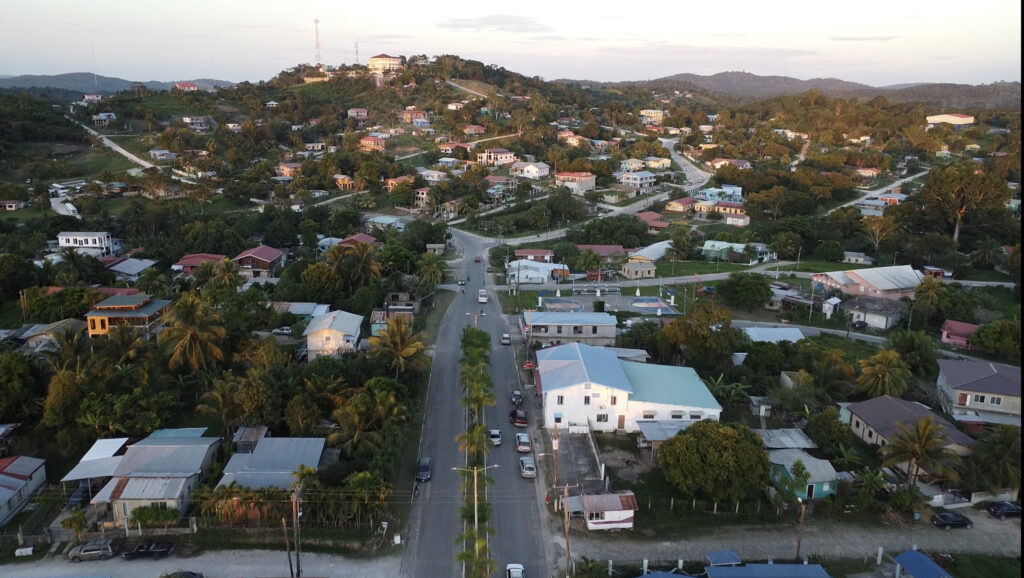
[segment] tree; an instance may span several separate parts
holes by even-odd
[[[863,392],[872,397],[887,395],[898,397],[905,391],[912,376],[910,368],[900,357],[899,353],[890,349],[882,349],[868,360],[860,360],[861,374],[857,379],[858,388]]]
[[[61,521],[61,527],[65,529],[69,529],[73,531],[76,541],[81,539],[81,536],[88,524],[84,509],[78,508],[69,517]]]
[[[763,306],[773,297],[769,278],[764,275],[755,273],[731,273],[728,279],[718,285],[718,289],[723,298],[730,304],[743,307],[750,311]]]
[[[447,275],[447,264],[436,255],[432,253],[428,253],[421,256],[417,271],[417,283],[420,289],[425,293],[431,293],[439,284],[443,283]]]
[[[839,421],[839,413],[835,406],[831,406],[820,411],[812,412],[807,421],[806,433],[826,455],[831,456],[837,453],[842,441],[847,438],[849,431],[848,427]]]
[[[799,234],[789,231],[783,231],[773,236],[769,244],[771,250],[777,254],[778,258],[783,259],[791,259],[797,257],[803,241]]]
[[[159,341],[169,356],[168,363],[170,369],[186,367],[194,373],[211,368],[224,359],[224,354],[219,344],[226,336],[227,332],[220,314],[206,302],[191,292],[187,292],[172,306],[165,317],[166,328],[161,332]]]
[[[233,428],[236,424],[241,414],[241,409],[236,401],[237,383],[228,371],[225,378],[213,380],[210,389],[204,393],[195,409],[198,414],[218,417],[221,422],[226,438],[231,437]]]
[[[601,262],[601,258],[597,253],[590,249],[583,250],[585,251],[580,252],[575,261],[576,269],[580,271],[593,271],[599,269]]]
[[[704,419],[692,425],[686,430],[663,443],[658,454],[659,461],[667,480],[687,496],[731,503],[759,493],[767,485],[769,466],[762,440],[747,427],[739,424],[724,424]]]
[[[897,231],[897,225],[894,219],[890,217],[871,216],[867,216],[863,218],[861,225],[863,235],[874,246],[875,254],[877,255],[882,242],[891,237]]]
[[[686,361],[699,371],[715,369],[725,365],[731,354],[740,342],[740,333],[731,327],[731,315],[727,309],[708,301],[699,301],[687,315],[679,317],[662,330],[667,342],[681,351]]]
[[[890,334],[886,344],[887,348],[897,352],[902,360],[908,365],[911,371],[915,376],[926,379],[934,378],[938,373],[937,353],[934,341],[922,330],[899,330]]]
[[[981,489],[993,492],[1001,491],[1006,489],[1019,490],[1021,482],[1021,428],[1007,425],[996,425],[993,429],[984,431],[976,440],[972,448],[973,454],[968,458],[965,470],[975,476],[975,486]]]
[[[486,426],[480,422],[471,426],[468,430],[457,435],[455,440],[459,445],[459,450],[466,453],[468,463],[473,464],[482,464],[485,456],[489,453],[491,446]]]
[[[1001,319],[981,326],[971,337],[970,342],[971,346],[987,353],[1009,361],[1015,360],[1019,362],[1021,349],[1021,326],[1018,320]]]
[[[887,465],[906,465],[909,487],[914,488],[922,469],[935,476],[943,477],[955,481],[958,477],[955,466],[961,460],[957,454],[946,447],[947,441],[943,426],[936,422],[929,416],[918,420],[909,426],[898,424],[898,432],[882,449],[883,463]]]
[[[986,172],[978,173],[974,163],[966,162],[931,171],[920,195],[926,213],[934,216],[945,224],[953,226],[952,239],[957,244],[965,215],[971,213],[1003,209],[1010,198],[1010,191],[1004,180]]]
[[[389,361],[390,365],[395,371],[395,378],[408,369],[420,367],[426,361],[424,337],[422,333],[412,333],[411,328],[406,325],[404,317],[397,316],[387,319],[384,331],[369,338],[371,348],[370,353],[371,357],[382,358]]]

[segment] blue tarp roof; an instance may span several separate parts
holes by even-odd
[[[904,569],[907,574],[913,578],[952,578],[952,576],[941,568],[930,558],[926,555],[918,551],[912,550],[907,550],[893,559]]]

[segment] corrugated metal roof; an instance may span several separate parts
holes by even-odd
[[[747,327],[742,330],[753,342],[768,342],[776,344],[785,341],[796,343],[805,337],[799,328],[792,327],[780,328],[754,327]]]
[[[629,254],[630,259],[638,257],[647,259],[651,261],[657,261],[663,258],[673,242],[670,240],[660,241]]]
[[[815,564],[748,564],[744,566],[711,566],[706,568],[707,578],[831,578],[822,566]]]
[[[551,391],[589,382],[632,393],[632,385],[626,376],[618,359],[614,353],[603,348],[577,343],[563,345],[537,351],[538,367],[543,391]]]
[[[687,429],[697,421],[689,420],[637,420],[637,424],[638,428],[642,434],[648,441],[657,442],[661,442],[670,439],[680,432]]]
[[[124,456],[113,456],[113,457],[90,459],[81,461],[66,475],[60,480],[63,482],[73,481],[96,478],[107,477],[114,475],[123,457]]]
[[[362,316],[338,310],[314,317],[309,324],[303,333],[304,337],[320,331],[327,330],[333,330],[345,334],[354,336],[359,335],[363,319]]]
[[[129,447],[113,475],[123,477],[182,477],[199,473],[207,455],[213,445],[219,443],[220,438],[148,438]]]
[[[802,462],[809,475],[808,483],[834,482],[837,478],[836,472],[829,461],[816,458],[799,449],[779,449],[769,451],[768,454],[770,463],[779,465],[789,471],[798,460]]]
[[[43,466],[45,460],[38,458],[27,456],[14,456],[6,460],[0,460],[0,474],[16,477],[29,478],[38,468]]]
[[[849,277],[860,278],[880,291],[905,290],[914,288],[920,283],[923,276],[920,272],[916,271],[909,265],[900,265],[896,266],[881,267],[848,271],[846,273]]]
[[[693,369],[689,367],[670,366],[626,361],[620,361],[621,367],[632,386],[630,401],[646,402],[677,406],[685,406],[719,410],[723,409]]]
[[[188,477],[148,477],[146,478],[129,478],[118,496],[112,496],[112,498],[129,499],[153,499],[157,500],[176,499],[181,495]]]
[[[760,436],[766,449],[807,449],[819,447],[801,430],[793,428],[789,429],[754,429],[753,431]]]
[[[294,480],[293,473],[301,464],[315,469],[318,465],[326,442],[325,438],[268,438],[264,437],[259,439],[252,454],[234,454],[224,469],[225,474],[217,486],[226,486],[234,482],[242,486],[253,488],[277,487],[285,489],[289,488]]]
[[[576,313],[568,312],[529,312],[523,314],[523,319],[526,324],[539,325],[608,325],[615,326],[617,323],[617,318],[607,313],[593,312],[580,312]]]
[[[914,578],[952,578],[952,575],[948,573],[930,558],[921,552],[914,550],[907,550],[893,558],[908,574]]]
[[[198,427],[194,428],[167,428],[155,430],[145,439],[137,443],[155,443],[151,440],[158,438],[197,438],[202,437],[208,428],[204,427]]]
[[[632,491],[627,490],[620,493],[604,494],[587,494],[582,496],[582,505],[584,513],[595,512],[624,511],[634,511],[638,509],[636,499]]]

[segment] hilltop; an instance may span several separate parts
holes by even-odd
[[[23,75],[0,78],[0,89],[54,88],[85,93],[111,94],[116,92],[132,90],[132,86],[141,82],[114,77],[102,76],[87,72],[78,72],[54,75]],[[200,90],[210,90],[220,87],[229,87],[236,84],[228,81],[212,79],[181,79],[167,82],[153,80],[141,81],[149,90],[170,90],[176,82],[191,82],[197,85]]]

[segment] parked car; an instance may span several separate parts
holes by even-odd
[[[502,438],[500,429],[489,429],[488,432],[488,437],[492,445],[496,446],[500,446],[502,443]]]
[[[530,438],[528,434],[524,433],[516,433],[516,447],[518,452],[524,453],[528,453],[532,451],[532,443]]]
[[[511,563],[506,565],[506,578],[525,578],[525,570],[522,564]]]
[[[973,525],[971,520],[967,517],[961,514],[954,512],[941,512],[933,515],[931,519],[932,524],[945,530],[955,527],[971,528]]]
[[[425,482],[430,480],[432,476],[432,461],[430,457],[421,457],[418,462],[417,467],[416,482]]]
[[[150,557],[154,559],[158,559],[172,554],[174,549],[174,544],[170,542],[155,542],[151,540],[143,540],[130,547],[122,553],[122,557],[126,560],[132,560],[139,557]]]
[[[69,550],[66,556],[71,562],[77,563],[83,560],[106,560],[114,556],[117,552],[118,548],[116,543],[111,538],[101,538],[90,541],[85,544],[78,545]]]
[[[486,267],[486,273],[494,273],[494,268],[490,266]]]
[[[514,426],[519,427],[527,427],[528,423],[527,420],[527,416],[526,412],[520,409],[513,409],[509,415],[509,420]]]
[[[863,330],[867,329],[867,323],[863,320],[859,320],[851,322],[851,328],[855,330],[863,331]]]
[[[505,345],[510,345],[511,343],[511,339],[509,334],[507,333],[502,333],[500,339],[500,344]]]
[[[524,478],[536,478],[536,466],[533,457],[529,456],[522,456],[519,460],[521,476]]]
[[[276,335],[280,335],[284,336],[291,335],[292,329],[289,325],[284,327],[279,327],[272,330],[272,334]]]
[[[511,400],[512,404],[518,407],[523,404],[523,398],[521,390],[513,390],[511,394]]]
[[[481,258],[480,256],[476,256],[474,259],[474,262],[478,263],[481,262]]]
[[[997,501],[988,503],[988,511],[992,516],[1004,521],[1007,517],[1021,517],[1021,507],[1020,505],[1005,501]]]

